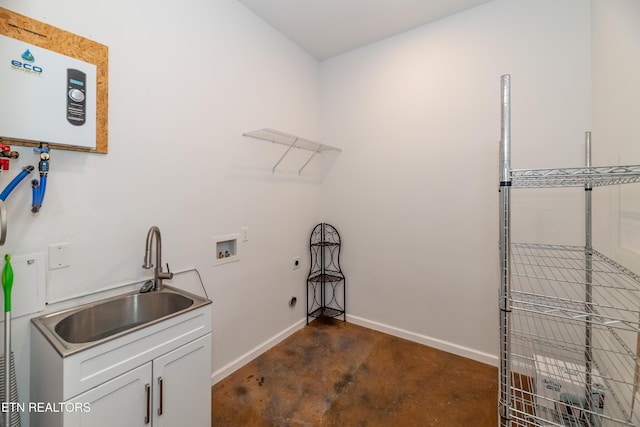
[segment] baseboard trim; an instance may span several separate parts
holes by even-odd
[[[360,326],[375,330],[425,345],[444,351],[474,360],[497,367],[498,365],[498,356],[472,349],[449,342],[420,334],[370,320],[357,316],[347,314],[347,321],[351,322]]]
[[[302,328],[306,325],[306,319],[301,319],[289,327],[270,338],[243,355],[224,366],[211,374],[211,385],[214,385],[241,367],[248,363]]]
[[[381,323],[357,316],[347,314],[347,321],[367,328],[405,339],[487,364],[497,367],[499,362],[497,356],[452,343]],[[306,320],[302,319],[265,341],[248,352],[212,373],[211,378],[211,385],[215,384],[265,352],[305,326]]]

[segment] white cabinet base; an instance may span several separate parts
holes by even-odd
[[[211,308],[210,304],[179,316],[67,357],[62,357],[35,327],[31,330],[31,401],[54,405],[63,410],[54,411],[30,412],[30,427],[105,427],[109,426],[138,427],[172,427],[184,425],[203,426],[210,424]]]

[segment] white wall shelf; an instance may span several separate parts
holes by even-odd
[[[273,167],[271,172],[275,173],[278,166],[287,155],[295,148],[311,152],[311,154],[298,170],[298,175],[302,175],[302,172],[316,155],[324,152],[328,152],[332,151],[338,153],[342,151],[340,148],[328,145],[272,129],[266,128],[244,133],[243,136],[249,137],[282,145],[287,147],[285,151]]]

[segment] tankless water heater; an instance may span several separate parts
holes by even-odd
[[[0,137],[12,138],[90,148],[96,148],[96,66],[92,64],[35,46],[0,34]]]

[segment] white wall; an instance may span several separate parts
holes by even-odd
[[[592,82],[593,134],[593,165],[627,164],[640,165],[640,120],[640,106],[637,101],[640,97],[640,25],[640,3],[632,0],[593,0],[593,78]],[[640,188],[636,185],[601,189],[594,193],[594,216],[600,219],[596,224],[594,240],[599,250],[636,272],[640,271]]]
[[[290,310],[288,303],[291,294],[304,302],[304,282],[308,265],[308,237],[314,225],[323,218],[319,207],[320,183],[270,175],[270,166],[282,151],[278,147],[244,138],[241,133],[267,126],[313,138],[319,136],[318,62],[234,0],[146,1],[88,1],[1,0],[1,6],[109,46],[109,155],[51,151],[51,171],[43,208],[37,216],[30,213],[31,193],[27,182],[7,199],[9,236],[2,250],[15,256],[46,251],[50,243],[70,242],[70,268],[47,271],[49,298],[53,301],[149,277],[153,272],[141,269],[146,233],[151,224],[161,227],[163,242],[163,259],[175,271],[196,267],[200,272],[213,305],[213,373],[218,372],[252,349],[305,318],[303,303]],[[249,240],[240,244],[241,261],[215,267],[214,236],[238,233],[243,226],[249,227]],[[2,178],[6,185],[23,164],[37,163],[37,156],[26,148],[18,148],[22,156]],[[291,271],[291,257],[302,256],[302,269]],[[27,332],[23,329],[13,331],[17,346]],[[26,401],[28,391],[23,387],[21,393]]]
[[[348,311],[354,321],[493,364],[497,353],[498,235],[498,142],[500,135],[500,74],[512,74],[513,168],[582,165],[582,138],[589,125],[590,77],[590,5],[580,0],[555,1],[497,0],[322,63],[322,139],[345,149],[325,182],[326,219],[340,230],[344,243],[343,262],[347,279]],[[554,229],[548,230],[548,213],[529,215],[534,225],[517,229],[519,238],[536,237],[542,232],[553,235]],[[583,231],[573,212],[559,234],[572,239]],[[576,201],[555,195],[542,197],[531,193],[529,197],[539,198],[537,204],[559,202],[572,208]]]
[[[632,0],[592,0],[593,15],[592,19],[593,73],[592,85],[593,155],[595,165],[640,165],[640,145],[638,141],[640,133],[640,107],[637,102],[640,97],[640,25],[640,3]],[[636,273],[640,272],[640,185],[634,184],[621,186],[598,188],[594,191],[594,247]],[[632,363],[625,364],[614,358],[595,353],[602,371],[616,372],[629,378],[634,375]],[[610,386],[616,394],[619,406],[629,412],[635,397],[632,387],[614,383]],[[627,331],[618,331],[617,339],[622,341],[631,349],[637,349],[638,335]],[[628,307],[630,316],[638,310],[638,297],[625,299],[619,298],[615,303]],[[596,333],[595,340],[601,340],[598,347],[608,342],[607,338]]]

